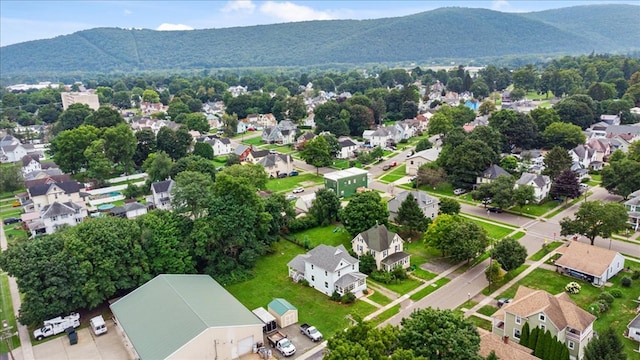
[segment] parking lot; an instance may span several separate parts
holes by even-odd
[[[293,343],[296,348],[296,354],[286,359],[295,359],[319,344],[314,342],[309,338],[305,335],[300,332],[299,327],[300,324],[296,323],[285,328],[278,328],[278,330],[287,336],[289,340]],[[272,350],[272,354],[274,358],[280,359],[284,359],[286,358],[275,349],[269,347],[267,339],[265,334],[264,339],[264,343],[266,347]]]

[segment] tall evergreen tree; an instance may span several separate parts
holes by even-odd
[[[529,343],[530,335],[531,331],[528,322],[527,323],[526,321],[521,330],[521,337],[519,343],[521,345],[527,347],[529,347]]]
[[[554,345],[555,341],[552,336],[549,330],[546,330],[544,336],[543,346],[542,353],[542,358],[545,359],[551,359],[550,354],[551,356],[551,349]]]
[[[564,346],[564,344],[563,343],[563,348],[561,354],[559,358],[561,360],[569,360],[570,358],[570,352],[568,348],[569,347]]]
[[[425,232],[430,222],[430,219],[426,218],[417,201],[410,192],[405,199],[400,205],[395,221],[410,233],[420,233]]]
[[[597,337],[591,340],[591,342],[586,346],[584,360],[626,360],[627,357],[624,351],[624,346],[614,329],[610,327],[607,329]]]
[[[540,330],[535,344],[534,351],[534,356],[543,359],[544,349],[546,343],[545,338],[546,340],[545,333],[541,331]]]
[[[536,327],[537,328],[532,329],[529,337],[528,344],[528,348],[533,350],[534,349],[537,342],[538,334],[539,336],[540,329]]]

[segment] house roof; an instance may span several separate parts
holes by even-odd
[[[312,264],[322,269],[333,272],[337,268],[341,261],[343,261],[349,264],[354,264],[358,263],[358,260],[351,256],[343,245],[340,245],[336,247],[321,244],[316,247],[305,254],[299,255],[287,264],[289,267],[293,267],[298,264],[301,258],[303,262]],[[304,267],[302,271],[304,273]]]
[[[639,314],[635,317],[634,317],[628,325],[627,327],[630,328],[640,328],[640,314]]]
[[[594,276],[601,276],[611,264],[618,253],[614,251],[598,247],[575,241],[571,241],[565,246],[556,250],[563,255],[555,261],[556,265],[573,269]]]
[[[269,150],[254,150],[250,152],[252,153],[250,154],[254,157],[252,158],[261,158],[266,156],[270,154]]]
[[[624,203],[624,205],[633,206],[635,205],[636,206],[640,205],[640,196],[636,196],[636,197],[631,198]]]
[[[115,207],[111,209],[111,213],[115,214],[119,214],[142,209],[148,208],[144,205],[140,203],[136,202],[131,202],[133,203],[128,203],[121,206]]]
[[[66,194],[70,194],[79,192],[81,185],[76,181],[65,181],[63,182],[54,183],[48,184],[43,184],[35,185],[27,189],[31,197],[43,195],[47,193],[54,185],[62,189]]]
[[[542,188],[551,182],[549,176],[530,173],[525,172],[521,175],[520,179],[517,180],[516,185],[529,185],[532,181],[535,186],[539,188]]]
[[[291,311],[297,311],[297,308],[290,303],[285,299],[281,298],[275,298],[268,304],[268,308],[272,309],[273,310],[279,315],[284,315],[286,312]]]
[[[264,326],[262,322],[219,284],[208,275],[164,274],[156,277],[114,303],[110,307],[141,359],[164,359],[171,355],[208,328],[219,327]]]
[[[421,151],[414,154],[407,159],[411,160],[417,158],[422,158],[428,161],[432,162],[437,160],[442,148],[440,147],[436,148],[432,148]]]
[[[388,249],[392,241],[397,234],[390,231],[387,228],[384,224],[380,224],[382,225],[377,225],[357,235],[352,241],[354,241],[360,237],[363,239],[369,248],[379,252],[383,251]]]
[[[170,179],[171,180],[160,181],[152,183],[152,187],[155,193],[169,192],[172,187],[174,182],[174,181]]]
[[[347,139],[339,141],[339,144],[341,148],[356,146],[358,145],[355,143],[350,139]]]
[[[411,194],[417,202],[420,209],[422,209],[430,205],[437,204],[439,203],[439,199],[429,196],[426,192],[413,190],[411,191],[405,191],[401,192],[394,198],[388,201],[388,208],[390,213],[397,213],[403,201],[405,201],[409,194]]]
[[[353,167],[353,168],[346,169],[329,173],[325,174],[323,178],[335,181],[336,181],[343,178],[355,176],[360,175],[368,175],[368,171],[366,170],[361,169]]]
[[[395,263],[400,260],[406,258],[410,256],[408,253],[401,251],[392,254],[388,256],[381,261],[381,263],[390,265]]]
[[[24,167],[28,165],[33,161],[39,162],[39,159],[35,157],[33,157],[29,155],[24,155],[21,160]]]
[[[287,154],[268,154],[260,159],[257,164],[259,164],[266,168],[269,168],[275,166],[278,161],[282,161],[287,164],[291,162],[291,155]]]
[[[477,327],[477,329],[480,335],[480,350],[478,354],[486,358],[493,350],[499,359],[535,360],[539,359],[531,354],[532,350],[513,341],[506,342],[498,335]]]
[[[560,331],[568,326],[581,331],[583,331],[596,320],[595,316],[577,306],[564,291],[554,296],[547,292],[542,290],[536,290],[522,286],[520,286],[517,291],[513,301],[502,308],[498,311],[503,317],[505,313],[510,313],[525,318],[543,312]]]
[[[335,285],[344,288],[351,284],[358,281],[359,280],[367,277],[368,276],[360,272],[353,272],[344,275],[339,278],[335,283]]]
[[[493,180],[497,179],[500,176],[509,176],[509,177],[513,176],[498,165],[495,164],[491,164],[488,169],[484,171],[482,176],[485,178]]]
[[[40,217],[44,219],[45,218],[50,218],[55,216],[66,215],[71,215],[75,214],[75,211],[84,208],[79,205],[72,202],[66,202],[62,203],[58,202],[54,202],[51,204],[47,205],[42,208]]]
[[[25,180],[25,185],[28,189],[29,188],[36,185],[47,184],[59,182],[63,182],[71,180],[71,179],[70,175],[66,174],[61,174],[59,175],[53,175],[40,178],[38,178],[31,180]]]

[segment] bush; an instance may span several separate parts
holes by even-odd
[[[335,289],[330,298],[331,300],[337,302],[341,301],[341,296]]]
[[[368,289],[364,289],[363,292],[364,295],[368,295],[369,294],[369,290]]]
[[[613,289],[608,292],[615,298],[621,298],[622,296],[622,291],[619,289]]]
[[[621,280],[621,285],[624,287],[630,287],[632,282],[631,278],[624,276]]]
[[[609,305],[612,304],[615,299],[613,295],[606,291],[604,291],[598,296],[598,300],[604,302],[605,302]]]
[[[610,306],[611,305],[606,302],[607,301],[599,300],[598,303],[600,307],[600,312],[603,313],[609,310]]]
[[[348,292],[344,294],[341,299],[341,302],[345,304],[349,304],[353,303],[356,299],[355,295],[353,293],[349,292]]]
[[[310,286],[310,284],[306,279],[302,279],[298,282],[302,285],[308,287]]]
[[[389,284],[394,283],[394,278],[390,272],[382,271],[377,271],[377,270],[372,272],[369,276],[371,277],[371,279],[385,284]]]
[[[293,233],[305,230],[317,226],[317,220],[312,215],[308,215],[299,218],[295,218],[290,221],[288,228]]]
[[[394,276],[396,280],[403,280],[408,278],[406,271],[402,267],[398,266],[394,268],[392,272],[393,278]]]
[[[597,317],[600,313],[600,307],[599,303],[593,303],[591,304],[590,304],[587,310],[588,310],[588,312]]]
[[[634,270],[631,277],[634,280],[636,280],[640,278],[640,270]]]
[[[571,294],[577,294],[579,293],[581,289],[581,285],[576,282],[569,282],[565,287],[565,291]]]

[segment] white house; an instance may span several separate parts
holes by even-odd
[[[53,204],[55,202],[68,202],[77,203],[82,201],[80,190],[82,188],[81,184],[76,181],[62,181],[64,182],[39,184],[28,188],[27,189],[30,199],[28,202],[23,203],[25,210],[31,210],[40,211],[47,205]]]
[[[35,156],[26,155],[21,159],[22,163],[22,170],[23,176],[34,171],[38,171],[42,169],[42,167],[40,163],[38,158]]]
[[[83,203],[65,202],[53,202],[52,204],[44,206],[40,212],[40,220],[30,223],[29,226],[32,236],[54,233],[58,228],[64,225],[73,226],[83,221],[88,215],[86,207]]]
[[[551,188],[551,180],[549,176],[530,173],[525,172],[521,176],[516,182],[515,187],[517,188],[521,186],[529,186],[533,187],[534,191],[535,201],[539,203],[547,197]]]
[[[314,201],[316,197],[316,193],[312,192],[301,196],[297,199],[294,206],[296,210],[298,210],[303,213],[307,213],[312,206]]]
[[[391,271],[398,266],[405,269],[410,266],[410,255],[403,251],[404,240],[399,235],[388,230],[384,224],[382,225],[377,225],[357,235],[352,241],[352,251],[360,257],[369,254],[373,256],[376,262],[376,266],[378,270]]]
[[[281,174],[288,174],[292,172],[293,168],[293,158],[288,154],[269,154],[257,160],[257,164],[264,166],[265,171],[269,177],[276,178]]]
[[[425,164],[436,161],[441,151],[441,148],[433,148],[425,150],[416,153],[409,157],[405,162],[406,166],[405,169],[407,175],[417,175],[419,167]]]
[[[411,194],[424,214],[424,216],[432,220],[438,215],[439,209],[439,202],[438,198],[430,196],[426,193],[422,191],[417,191],[405,191],[401,192],[389,201],[388,200],[389,220],[395,221],[399,209],[403,201],[405,201],[409,194]]]
[[[634,340],[635,341],[640,342],[640,314],[638,314],[632,320],[627,326],[628,330],[628,337]]]
[[[211,145],[213,150],[214,156],[221,156],[229,154],[233,151],[231,145],[230,139],[226,138],[210,137],[204,136],[198,140],[207,143]]]
[[[153,204],[157,209],[168,210],[172,209],[171,203],[172,193],[171,195],[172,190],[175,185],[174,180],[168,180],[156,182],[151,185]]]
[[[343,245],[336,247],[321,244],[316,247],[305,254],[298,255],[287,264],[289,275],[295,282],[305,279],[311,287],[329,296],[335,291],[342,295],[348,292],[352,293],[357,297],[362,296],[367,287],[366,280],[367,276],[359,271],[359,260],[351,256]]]
[[[283,120],[275,126],[271,127],[265,127],[262,134],[262,140],[267,143],[271,144],[274,143],[281,144],[285,145],[294,143],[296,139],[297,125],[292,122],[288,120]]]
[[[636,231],[640,230],[640,190],[637,190],[629,195],[629,199],[624,204],[629,216],[628,220],[628,224]]]
[[[352,139],[346,138],[344,139],[339,141],[340,150],[336,157],[339,159],[348,159],[354,157],[358,148],[358,144],[353,141]]]
[[[620,253],[610,250],[575,241],[573,241],[556,250],[563,255],[554,262],[558,271],[567,275],[585,280],[592,283],[597,286],[601,286],[614,276],[624,268],[625,259]]]
[[[501,176],[507,176],[511,177],[512,175],[498,165],[494,164],[491,164],[488,169],[483,172],[482,175],[477,177],[476,182],[478,185],[491,183]]]
[[[111,209],[111,213],[115,216],[131,219],[138,217],[147,213],[147,207],[144,205],[137,202],[131,202],[133,203],[128,203],[121,206],[115,207]]]

